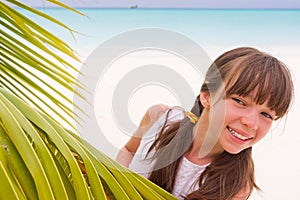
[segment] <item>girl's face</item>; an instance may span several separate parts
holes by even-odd
[[[267,102],[261,105],[255,103],[254,98],[255,92],[253,95],[249,95],[245,97],[233,94],[220,101],[224,101],[225,109],[224,121],[218,141],[218,146],[230,153],[235,154],[255,144],[265,136],[269,130],[275,117],[276,113],[268,108]]]

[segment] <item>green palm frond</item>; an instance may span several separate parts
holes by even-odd
[[[120,165],[92,146],[75,134],[63,128],[63,127],[46,115],[39,112],[5,89],[0,89],[0,169],[0,188],[6,191],[5,193],[0,193],[0,198],[5,197],[11,199],[123,199],[158,199],[176,199],[176,198],[148,180]]]
[[[72,98],[74,86],[85,88],[76,82],[77,68],[72,65],[80,61],[70,46],[19,12],[13,6],[23,9],[60,26],[73,34],[74,31],[59,21],[35,9],[29,7],[15,0],[0,1],[0,181],[0,199],[98,199],[176,199],[176,198],[148,180],[120,165],[92,146],[69,129],[62,126],[58,121],[65,121],[70,127],[74,126],[70,122],[74,114],[72,110]],[[83,14],[55,0],[48,1],[77,13]],[[81,95],[77,93],[73,95]]]
[[[79,84],[75,81],[78,70],[73,64],[80,63],[78,57],[69,45],[24,15],[12,6],[16,6],[58,25],[73,34],[73,30],[61,22],[50,16],[38,10],[32,8],[15,0],[8,0],[0,2],[0,72],[0,87],[8,89],[13,93],[31,104],[54,119],[58,120],[62,120],[71,127],[74,127],[70,121],[74,118],[72,99],[75,84]],[[55,0],[51,0],[51,2],[82,15],[83,14]],[[76,86],[83,87],[81,84]],[[72,60],[68,62],[65,60]]]

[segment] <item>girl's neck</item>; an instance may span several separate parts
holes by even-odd
[[[204,109],[197,123],[194,128],[193,133],[194,131],[194,138],[191,149],[187,152],[186,151],[185,157],[192,162],[199,165],[202,165],[210,163],[215,157],[224,151],[224,149],[218,144],[217,139],[218,138],[214,138],[215,133],[212,133],[208,132],[209,122],[208,112]]]

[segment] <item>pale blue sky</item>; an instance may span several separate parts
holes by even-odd
[[[247,8],[276,9],[300,9],[300,0],[59,0],[62,2],[73,7],[115,7],[128,8],[129,6],[136,5],[140,8]],[[36,7],[44,7],[51,4],[44,0],[21,0],[21,2],[24,2],[29,5]]]

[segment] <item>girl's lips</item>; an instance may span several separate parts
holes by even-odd
[[[254,137],[245,136],[247,135],[240,132],[242,131],[238,131],[234,130],[228,126],[227,127],[227,128],[231,135],[235,138],[243,142],[244,142],[253,138]]]

